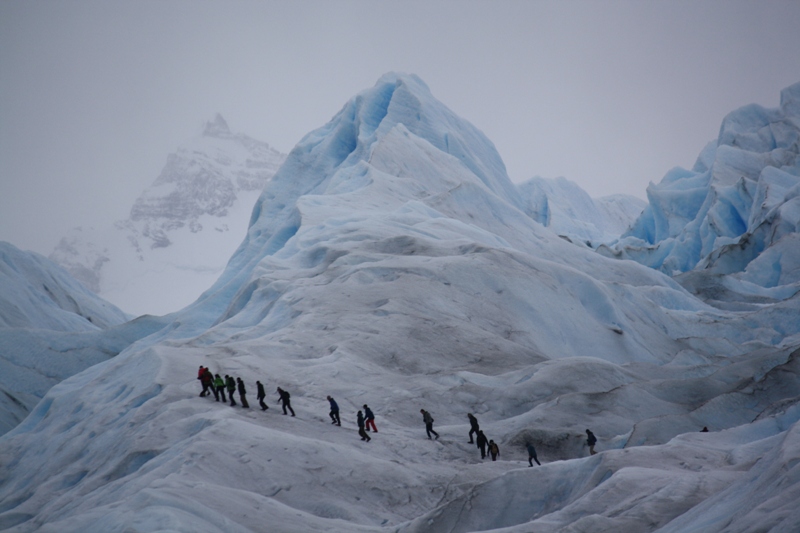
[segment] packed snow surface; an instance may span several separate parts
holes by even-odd
[[[13,531],[503,531],[796,531],[800,520],[795,504],[800,493],[800,323],[796,295],[733,311],[706,304],[659,270],[599,254],[583,243],[570,243],[531,214],[529,198],[511,184],[495,148],[478,129],[452,113],[413,75],[389,74],[348,102],[330,122],[302,139],[256,201],[247,235],[215,284],[195,302],[171,317],[168,326],[52,388],[26,420],[0,440],[0,527]],[[200,364],[217,373],[245,378],[251,409],[198,397]],[[487,437],[500,445],[498,461],[483,458],[468,437],[467,413],[474,413]],[[378,431],[365,443],[356,434],[355,413],[368,404],[376,414]],[[277,386],[289,390],[296,417],[284,416],[275,400]],[[342,427],[329,423],[327,395],[339,401]],[[420,409],[430,410],[439,439],[427,439]],[[255,399],[256,379],[265,384],[269,409],[262,413]],[[597,434],[599,455],[588,456],[585,429]],[[542,466],[528,467],[527,443],[535,444]]]

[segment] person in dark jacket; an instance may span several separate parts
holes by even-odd
[[[213,376],[208,368],[204,368],[201,378],[201,382],[203,389],[200,396],[206,396],[209,394],[209,390],[212,388],[213,380]]]
[[[225,394],[225,381],[221,378],[219,374],[216,374],[213,386],[216,392],[217,400],[220,396],[223,402],[227,402]]]
[[[473,438],[473,433],[477,434],[480,429],[477,419],[470,413],[467,414],[470,424],[469,439],[469,443],[474,443]]]
[[[534,461],[539,465],[541,466],[541,464],[538,460],[536,451],[532,443],[528,442],[526,445],[527,450],[529,455],[529,466],[531,467],[533,466],[532,461]]]
[[[426,432],[429,439],[432,439],[431,434],[435,435],[435,438],[438,439],[439,438],[439,434],[433,430],[432,425],[434,420],[428,411],[421,409],[420,411],[423,416],[423,420],[425,424],[426,428]]]
[[[374,432],[378,432],[378,431],[375,425],[374,419],[374,415],[372,411],[367,404],[363,405],[364,410],[366,427],[366,431],[369,432],[370,430],[370,424]]]
[[[486,454],[486,447],[488,443],[488,440],[482,430],[478,430],[477,436],[476,440],[477,442],[477,446],[481,452],[481,458],[485,460]]]
[[[371,439],[370,436],[366,433],[365,428],[365,420],[362,411],[358,411],[357,415],[358,433],[362,441],[366,440],[368,443]]]
[[[586,429],[587,439],[587,444],[589,448],[590,454],[590,455],[594,455],[598,452],[595,452],[594,448],[595,444],[596,446],[597,440],[594,434],[588,429]]]
[[[291,412],[291,416],[295,417],[295,413],[291,406],[290,399],[290,392],[286,391],[279,387],[277,387],[277,391],[279,396],[279,400],[282,404],[283,410],[283,414],[286,415],[287,413],[287,408]]]
[[[499,454],[499,446],[492,440],[490,440],[489,443],[488,447],[490,455],[491,455],[492,461],[496,461],[497,457]]]
[[[219,401],[219,390],[218,392],[216,385],[215,378],[210,372],[208,373],[210,382],[209,383],[209,389],[213,394],[215,397],[215,401]]]
[[[231,406],[236,406],[237,404],[234,398],[234,393],[236,390],[236,382],[232,376],[226,375],[225,379]]]
[[[328,394],[327,399],[330,405],[330,411],[329,415],[332,420],[332,424],[337,424],[335,425],[341,426],[340,416],[339,411],[339,407],[336,401]]]
[[[268,409],[268,407],[264,401],[266,394],[263,386],[261,382],[257,381],[257,397],[260,406],[263,411]]]
[[[249,408],[249,405],[246,399],[246,392],[245,385],[242,379],[237,377],[238,390],[240,397],[241,403],[243,408]]]

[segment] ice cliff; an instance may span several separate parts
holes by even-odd
[[[649,204],[632,228],[613,245],[602,250],[606,254],[635,260],[671,275],[687,273],[678,279],[690,289],[711,301],[763,302],[790,298],[800,290],[800,242],[797,235],[800,222],[800,82],[781,91],[780,108],[768,109],[752,104],[731,113],[723,120],[718,139],[703,149],[692,170],[674,168],[657,184],[651,184],[648,189]]]

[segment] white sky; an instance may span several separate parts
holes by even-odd
[[[445,105],[477,126],[494,142],[515,182],[535,176],[571,178],[594,196],[625,192],[644,198],[646,187],[675,165],[690,167],[707,141],[714,139],[726,113],[752,102],[776,108],[781,89],[800,80],[800,1],[735,1],[396,1],[104,1],[34,2],[7,0],[0,2],[0,239],[46,255],[71,226],[108,224],[125,217],[134,200],[157,176],[169,153],[199,132],[202,124],[219,111],[233,128],[288,152],[304,134],[326,123],[353,94],[372,86],[385,71],[417,73]]]

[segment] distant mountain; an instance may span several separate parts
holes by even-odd
[[[0,435],[17,425],[41,399],[50,388],[65,379],[118,353],[137,339],[161,327],[156,320],[144,320],[127,324],[128,317],[119,309],[90,292],[58,265],[33,252],[24,252],[5,242],[0,242],[0,394]]]
[[[132,314],[164,314],[181,308],[195,300],[219,275],[246,231],[252,207],[261,191],[283,162],[285,156],[264,143],[242,134],[232,133],[224,119],[219,115],[206,124],[201,134],[169,156],[161,174],[134,202],[128,218],[108,227],[76,228],[61,240],[49,258],[65,268],[88,288]]]
[[[670,171],[659,184],[651,184],[647,191],[649,204],[630,230],[615,243],[600,250],[607,255],[632,259],[673,276],[693,292],[716,305],[735,308],[790,298],[800,291],[800,145],[800,82],[781,91],[780,108],[768,109],[752,104],[730,113],[723,121],[718,138],[703,150],[692,170],[677,168]]]

